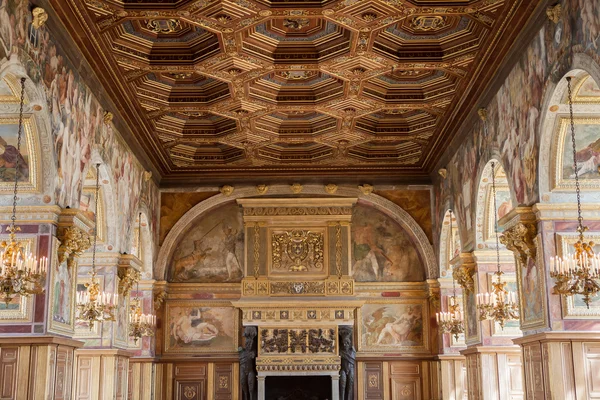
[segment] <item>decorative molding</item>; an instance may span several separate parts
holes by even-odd
[[[242,296],[246,297],[283,296],[353,296],[355,292],[354,289],[354,280],[349,277],[338,278],[337,276],[332,276],[324,280],[312,281],[299,279],[277,280],[268,280],[265,278],[258,279],[248,278],[244,278],[242,282]]]
[[[270,186],[263,184],[256,186],[256,192],[261,195],[265,195],[268,191],[269,187]]]
[[[365,184],[357,186],[363,195],[369,195],[374,191],[374,187],[372,185],[368,184]]]
[[[298,183],[295,183],[291,185],[290,188],[292,192],[292,193],[297,194],[301,193],[303,189],[303,187],[302,185]]]
[[[229,185],[223,185],[219,190],[224,196],[228,197],[233,193],[234,189],[235,188]]]
[[[338,188],[338,186],[332,183],[329,184],[324,187],[324,188],[327,193],[331,195],[335,194]]]
[[[164,303],[168,296],[168,293],[164,290],[160,290],[162,291],[155,292],[153,298],[154,306],[154,310],[156,311],[160,310],[163,306]]]

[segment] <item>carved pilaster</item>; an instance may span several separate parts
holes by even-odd
[[[474,288],[474,284],[473,277],[476,271],[476,263],[471,253],[461,253],[459,257],[452,260],[453,264],[453,277],[460,286],[466,291],[473,292]]]
[[[118,291],[120,295],[127,297],[135,284],[140,280],[141,276],[140,270],[141,268],[141,262],[137,257],[127,254],[122,254],[119,260],[118,268],[119,286]]]
[[[535,215],[530,207],[518,207],[500,220],[500,224],[504,227],[504,232],[500,238],[500,242],[506,246],[508,250],[513,252],[519,265],[526,265],[528,259],[536,260],[537,252],[536,238],[537,234],[537,220]]]
[[[92,243],[93,222],[86,217],[77,209],[64,209],[58,217],[57,238],[60,243],[58,250],[58,263],[67,262],[68,267],[73,267],[78,257],[86,250],[91,247]]]

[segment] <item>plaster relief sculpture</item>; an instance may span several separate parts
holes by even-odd
[[[256,400],[256,393],[255,389],[256,381],[256,373],[255,360],[257,355],[255,343],[256,343],[257,332],[257,328],[253,326],[246,326],[243,335],[245,339],[244,348],[240,352],[240,384],[242,392],[242,400]]]
[[[339,330],[341,364],[339,386],[340,400],[354,400],[354,395],[353,391],[354,383],[355,368],[356,356],[356,351],[353,345],[353,328],[350,326],[341,326]]]

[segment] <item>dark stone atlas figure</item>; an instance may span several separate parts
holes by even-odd
[[[356,351],[353,345],[353,326],[340,326],[339,331],[340,354],[341,360],[341,364],[339,384],[340,400],[354,400],[353,390],[354,388],[355,361],[356,357]]]
[[[246,326],[243,334],[245,341],[243,350],[240,347],[240,382],[243,396],[243,400],[256,400],[257,396],[256,391],[256,377],[257,379],[255,364],[255,359],[257,355],[256,348],[257,327],[253,326]]]

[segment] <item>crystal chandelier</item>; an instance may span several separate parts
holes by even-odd
[[[495,224],[496,254],[497,262],[496,281],[492,283],[492,293],[479,293],[477,296],[477,306],[480,316],[480,320],[492,320],[498,323],[503,330],[507,320],[514,320],[519,319],[519,308],[517,303],[516,294],[513,292],[509,292],[506,288],[507,283],[502,281],[502,277],[503,273],[500,264],[500,254],[498,228],[497,203],[495,181],[495,163],[491,162],[493,204]]]
[[[136,291],[136,296],[130,305],[129,322],[129,336],[133,338],[135,344],[137,344],[138,339],[144,336],[149,337],[154,336],[154,329],[156,325],[156,316],[149,314],[143,314],[142,305],[142,301],[139,297],[139,279],[136,283],[137,286]],[[142,214],[140,212],[138,220],[138,245],[137,252],[140,258],[141,256],[141,218]]]
[[[16,233],[21,229],[15,225],[16,219],[16,210],[18,195],[19,163],[22,159],[20,151],[23,126],[23,116],[25,85],[26,78],[21,78],[21,90],[17,145],[17,155],[15,165],[15,176],[11,222],[7,230],[9,234],[9,240],[0,242],[0,290],[7,306],[15,296],[28,296],[42,293],[44,289],[48,264],[47,258],[42,258],[38,261],[31,251],[16,240]]]
[[[566,296],[581,295],[588,309],[593,298],[600,292],[600,286],[598,281],[600,277],[600,256],[594,254],[593,249],[594,243],[591,241],[585,243],[584,236],[584,232],[588,230],[588,227],[584,226],[581,208],[580,189],[575,134],[572,99],[571,82],[571,77],[567,77],[568,95],[570,118],[571,138],[573,150],[573,163],[577,201],[578,223],[577,231],[579,235],[578,241],[574,245],[574,253],[569,253],[564,257],[551,258],[550,269],[550,276],[555,279],[556,283],[554,287],[555,293]]]
[[[459,334],[464,333],[464,315],[457,300],[456,293],[455,280],[453,276],[453,295],[448,297],[448,312],[440,312],[436,313],[436,319],[442,333],[449,333],[454,335],[455,340],[458,340]],[[453,235],[452,216],[452,212],[450,209],[450,241],[454,240]]]
[[[92,268],[90,272],[91,280],[85,286],[87,290],[82,292],[78,292],[76,301],[77,311],[76,319],[89,325],[90,330],[93,330],[95,322],[110,321],[115,321],[114,313],[118,303],[118,294],[112,294],[101,291],[95,265],[96,253],[98,216],[99,186],[99,168],[100,164],[96,164],[95,210],[96,222],[94,226],[94,236],[92,254]]]

